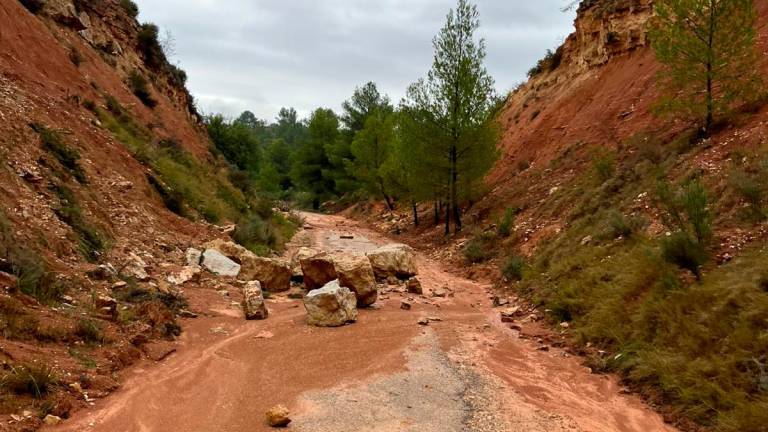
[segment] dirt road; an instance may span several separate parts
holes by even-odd
[[[435,262],[419,256],[420,276],[426,291],[446,286],[453,295],[445,298],[412,297],[413,308],[409,311],[399,308],[408,295],[387,289],[373,309],[362,310],[357,324],[335,329],[307,327],[302,302],[278,296],[269,300],[270,319],[247,323],[232,302],[236,297],[224,299],[213,289],[189,294],[194,308],[208,313],[187,322],[176,353],[160,363],[146,363],[134,368],[118,392],[80,413],[55,430],[120,432],[265,431],[264,412],[273,405],[283,404],[291,408],[293,421],[289,429],[310,432],[554,431],[625,432],[674,431],[636,398],[620,394],[621,388],[611,377],[594,375],[559,349],[543,352],[501,322],[489,299],[489,287],[449,275]],[[325,249],[363,252],[390,241],[346,219],[335,216],[306,215],[310,227],[294,240],[294,246],[311,245]],[[417,320],[428,317],[440,319],[422,327]]]

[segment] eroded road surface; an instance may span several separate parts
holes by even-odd
[[[334,329],[308,327],[302,302],[279,295],[268,300],[270,318],[264,321],[246,322],[230,298],[224,299],[213,289],[188,292],[193,306],[204,312],[199,319],[185,321],[177,352],[160,363],[143,363],[131,370],[121,390],[77,415],[55,430],[119,432],[268,431],[263,414],[271,407],[282,403],[290,408],[293,421],[288,430],[312,432],[390,432],[533,431],[646,432],[675,430],[637,399],[620,393],[621,388],[612,377],[596,375],[557,348],[544,352],[499,321],[498,310],[491,308],[490,287],[449,275],[439,264],[419,255],[420,277],[427,297],[414,296],[388,288],[373,308],[362,310],[356,324]],[[306,214],[306,223],[311,229],[302,232],[293,240],[293,248],[311,246],[330,251],[364,252],[391,241],[343,217]],[[445,287],[452,296],[431,299],[429,291]],[[401,301],[410,299],[412,310],[401,310]],[[417,324],[421,318],[432,318],[428,327]]]

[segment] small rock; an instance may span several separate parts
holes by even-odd
[[[108,308],[110,309],[117,306],[117,300],[111,297],[102,294],[98,294],[95,299],[95,303],[96,307],[101,308]]]
[[[444,298],[447,296],[447,292],[446,290],[442,288],[439,288],[432,291],[432,297],[439,298]]]
[[[179,312],[179,316],[183,318],[195,319],[198,318],[198,314],[195,313],[187,310],[182,310]]]
[[[503,322],[509,323],[514,322],[516,316],[518,315],[519,311],[519,307],[514,307],[506,309],[500,312],[501,320]]]
[[[570,324],[567,322],[562,322],[559,324],[561,328],[566,329],[570,328]]]
[[[272,427],[278,428],[282,428],[287,426],[291,423],[290,414],[289,410],[285,406],[281,405],[277,405],[266,412],[266,416],[267,424]]]
[[[408,311],[412,309],[412,304],[406,301],[402,301],[401,305],[401,309],[404,310]]]
[[[510,324],[509,328],[516,331],[520,332],[523,330],[521,325],[517,324]]]
[[[421,318],[417,323],[420,325],[424,326],[428,326],[430,322],[430,320],[426,318]]]
[[[546,345],[542,345],[538,347],[537,350],[540,351],[546,352],[550,350],[550,347]]]
[[[421,282],[416,277],[409,279],[407,282],[406,289],[407,287],[407,292],[412,294],[423,295],[423,288]]]
[[[167,281],[172,284],[177,285],[182,285],[186,283],[186,282],[199,280],[201,271],[199,266],[188,266],[175,273],[171,274],[167,277]]]
[[[509,300],[505,297],[494,296],[493,299],[493,303],[494,307],[498,307],[505,306],[509,304]]]
[[[268,310],[265,303],[260,282],[256,281],[252,281],[247,283],[243,290],[244,299],[242,304],[246,319],[249,320],[262,320],[268,318]]]
[[[53,426],[58,425],[62,423],[62,419],[60,417],[48,414],[43,421],[46,425]]]
[[[255,336],[254,337],[254,338],[259,339],[270,339],[274,337],[274,335],[272,332],[268,331],[264,330],[266,331],[262,331]]]
[[[124,281],[118,281],[113,284],[112,287],[113,290],[118,290],[124,288],[128,286],[128,283]]]

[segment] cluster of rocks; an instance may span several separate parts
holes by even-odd
[[[398,244],[387,245],[366,254],[338,253],[329,253],[309,248],[300,248],[290,261],[279,258],[261,258],[243,247],[228,241],[219,239],[205,244],[202,249],[188,249],[186,255],[188,268],[203,268],[219,276],[236,278],[243,282],[243,309],[247,319],[266,319],[269,313],[264,300],[264,291],[275,293],[290,291],[293,281],[301,281],[307,291],[303,298],[309,324],[322,327],[341,326],[357,320],[358,308],[370,307],[378,300],[378,281],[392,279],[407,280],[418,273],[413,249],[406,245]],[[409,291],[420,292],[421,288],[416,279],[409,281]]]

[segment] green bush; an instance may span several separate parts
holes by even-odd
[[[515,209],[508,208],[499,222],[497,230],[499,236],[505,238],[510,236],[514,229],[514,223]]]
[[[563,56],[563,47],[560,47],[554,51],[548,48],[546,55],[538,61],[536,65],[527,72],[530,79],[545,72],[551,72],[558,68],[561,64]]]
[[[92,320],[83,318],[78,321],[73,333],[83,341],[89,344],[103,344],[105,340],[104,330],[100,324]]]
[[[120,0],[120,5],[126,12],[130,17],[135,18],[138,16],[139,12],[139,8],[135,2],[131,0]]]
[[[609,154],[598,154],[593,159],[593,168],[598,179],[599,179],[600,183],[604,183],[609,180],[613,177],[616,169],[615,165],[615,161],[613,155]]]
[[[462,251],[466,261],[470,264],[475,264],[487,261],[493,257],[493,246],[492,244],[495,239],[494,235],[490,233],[477,233],[467,242]]]
[[[630,238],[644,230],[647,224],[647,219],[638,215],[626,216],[622,213],[618,211],[612,211],[608,217],[607,222],[607,227],[605,235],[608,239]]]
[[[38,124],[31,124],[32,128],[38,133],[41,139],[43,147],[48,153],[55,157],[58,162],[71,173],[76,180],[82,184],[87,184],[87,178],[85,173],[79,163],[80,156],[78,151],[68,146],[64,143],[64,139],[60,133]]]
[[[730,185],[749,206],[749,217],[757,221],[765,220],[768,215],[766,211],[766,202],[768,199],[768,160],[761,162],[757,168],[746,167],[742,169],[738,169],[733,172],[730,177]]]
[[[506,278],[513,281],[519,281],[523,280],[524,274],[523,274],[525,267],[525,261],[520,255],[513,254],[506,259],[502,268],[502,275]]]
[[[46,304],[52,303],[58,300],[65,290],[64,284],[57,280],[55,276],[47,270],[47,266],[43,258],[30,250],[26,249],[16,240],[11,223],[6,217],[4,212],[0,211],[0,258],[6,262],[10,269],[2,269],[18,277],[16,289],[25,294],[33,297]]]
[[[667,228],[672,231],[672,235],[662,241],[662,255],[668,261],[692,272],[697,278],[701,279],[701,268],[708,260],[707,250],[712,238],[711,216],[708,207],[708,199],[706,189],[695,179],[674,190],[668,183],[661,183],[658,188],[658,199],[662,212],[662,219]]]
[[[237,243],[252,251],[258,255],[265,255],[277,248],[279,240],[279,235],[271,224],[263,219],[259,214],[252,214],[242,218],[238,223],[232,237]]]
[[[54,185],[53,189],[59,199],[59,206],[54,209],[54,212],[60,220],[70,226],[77,235],[80,250],[84,257],[93,263],[98,260],[106,248],[106,243],[105,236],[101,233],[99,229],[89,223],[83,215],[82,210],[72,190],[63,185]]]
[[[9,372],[4,375],[0,381],[0,386],[10,392],[20,395],[28,395],[40,399],[49,393],[59,382],[57,375],[51,366],[30,363],[22,365],[12,366]]]
[[[143,55],[145,62],[150,69],[157,71],[168,64],[166,56],[159,42],[159,30],[158,26],[152,23],[145,23],[141,25],[138,35],[138,46],[140,51]]]
[[[129,74],[128,81],[129,87],[135,96],[146,106],[150,108],[155,108],[158,102],[152,96],[149,90],[149,85],[147,79],[137,71],[134,71]]]

